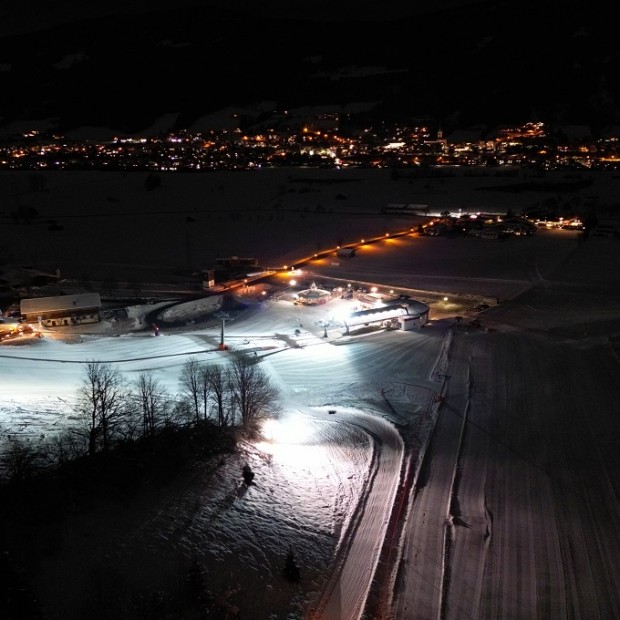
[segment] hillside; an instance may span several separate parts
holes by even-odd
[[[305,13],[268,10],[261,13],[227,7],[184,2],[174,9],[146,10],[142,4],[133,12],[100,14],[78,11],[74,19],[45,29],[0,38],[0,88],[11,95],[0,102],[0,124],[10,129],[12,122],[48,119],[62,132],[82,125],[106,127],[130,133],[145,130],[164,114],[173,114],[175,126],[186,128],[202,116],[231,106],[244,109],[260,102],[278,110],[317,105],[341,112],[354,103],[365,102],[370,111],[350,121],[362,124],[395,118],[432,118],[447,131],[453,128],[540,120],[550,123],[588,124],[598,129],[619,122],[618,42],[612,22],[595,5],[579,0],[560,3],[528,0],[517,7],[511,1],[443,4],[415,14],[408,12],[399,15],[391,4],[379,20],[377,11],[350,12],[316,9]],[[242,121],[247,126],[257,120],[250,111]]]

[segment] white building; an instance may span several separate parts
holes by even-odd
[[[389,302],[385,305],[358,311],[352,313],[343,321],[346,329],[346,333],[350,333],[350,329],[373,325],[381,325],[385,327],[392,327],[399,326],[400,330],[408,331],[415,328],[420,328],[428,323],[430,309],[428,305],[422,302],[406,298],[399,298]]]
[[[84,293],[86,294],[64,295],[24,299],[20,303],[20,312],[26,322],[37,322],[47,327],[64,326],[69,326],[78,324],[100,322],[101,299],[99,293]]]

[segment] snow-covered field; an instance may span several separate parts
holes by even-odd
[[[169,282],[195,270],[211,266],[216,258],[232,256],[256,257],[262,266],[279,266],[324,249],[413,225],[412,220],[383,215],[379,211],[388,204],[428,205],[429,213],[483,211],[519,213],[529,207],[583,208],[588,204],[615,204],[619,180],[602,173],[593,173],[593,184],[580,192],[506,190],[520,183],[575,183],[560,172],[550,173],[548,179],[530,178],[525,170],[516,177],[487,176],[469,177],[464,169],[455,169],[454,176],[392,180],[390,169],[358,170],[266,169],[248,173],[234,172],[162,175],[161,187],[150,191],[144,189],[145,173],[0,173],[0,220],[6,233],[0,242],[8,262],[54,272],[59,269],[63,277],[122,282]],[[28,224],[11,216],[21,210],[34,209],[39,216]],[[493,262],[487,261],[477,277],[493,277],[485,272]],[[447,264],[443,276],[470,274],[452,274],[452,264]]]
[[[431,302],[433,322],[422,331],[378,333],[345,339],[335,328],[324,339],[321,323],[344,299],[311,309],[292,305],[286,293],[261,302],[256,290],[246,292],[246,308],[225,325],[229,348],[255,353],[282,393],[282,416],[266,429],[265,440],[217,468],[200,471],[181,489],[169,489],[127,506],[101,506],[99,514],[77,515],[62,532],[62,541],[33,570],[51,617],[68,618],[85,601],[100,563],[115,571],[124,584],[146,589],[170,582],[193,554],[208,565],[215,587],[240,586],[231,598],[246,618],[360,618],[366,601],[368,618],[390,611],[393,618],[620,618],[617,480],[620,473],[616,336],[620,332],[619,249],[615,240],[593,238],[579,245],[573,232],[555,231],[508,241],[404,237],[361,248],[354,259],[313,261],[302,278],[327,282],[359,282],[407,292]],[[12,224],[21,241],[8,246],[19,264],[34,252],[33,266],[68,273],[82,267],[105,278],[189,269],[222,255],[251,255],[280,265],[344,240],[348,242],[408,225],[377,214],[381,205],[393,202],[428,203],[432,210],[507,207],[515,210],[550,199],[550,195],[476,191],[476,186],[507,180],[452,178],[395,182],[386,171],[347,171],[346,176],[316,171],[261,171],[248,178],[235,173],[164,178],[161,190],[146,193],[137,175],[48,175],[46,193],[28,192],[25,177],[0,177],[3,188],[25,188],[20,200],[35,205],[42,217],[64,222],[65,230],[53,232],[38,224]],[[148,369],[173,391],[183,363],[192,356],[209,363],[230,355],[217,349],[221,323],[216,319],[193,321],[218,306],[215,297],[168,309],[166,319],[187,322],[155,338],[142,320],[149,307],[131,307],[127,321],[104,324],[68,338],[66,333],[0,349],[0,429],[34,440],[67,424],[86,360],[114,362],[129,379]],[[583,195],[553,196],[558,201],[614,200],[613,179],[602,178]],[[289,545],[303,566],[300,586],[288,585],[279,574]],[[476,298],[501,301],[481,315],[482,329],[467,327]],[[245,459],[256,473],[256,484],[246,489],[240,482],[239,466]],[[33,533],[32,544],[48,546],[58,531]]]

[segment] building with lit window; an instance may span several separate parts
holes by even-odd
[[[37,322],[47,327],[70,326],[79,324],[100,322],[100,316],[101,301],[99,293],[84,293],[86,294],[64,295],[26,299],[22,299],[20,303],[20,312],[26,322],[32,323]]]

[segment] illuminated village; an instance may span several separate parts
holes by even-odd
[[[550,170],[617,170],[620,166],[619,130],[611,128],[603,135],[596,135],[586,126],[566,126],[550,128],[543,123],[530,122],[520,126],[487,129],[478,127],[446,133],[435,122],[414,120],[407,123],[384,123],[366,126],[347,114],[311,112],[301,113],[273,112],[264,121],[248,123],[232,112],[226,120],[209,123],[219,128],[171,130],[136,136],[110,135],[105,139],[90,139],[87,131],[62,135],[39,129],[21,130],[6,136],[0,146],[0,170],[147,170],[160,172],[226,170],[248,170],[266,167],[294,166],[382,168],[407,169],[409,174],[436,176],[450,173],[436,168],[450,166],[528,168],[540,174]]]

